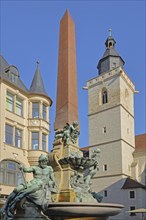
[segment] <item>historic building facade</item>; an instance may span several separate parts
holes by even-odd
[[[103,202],[107,202],[120,203],[125,205],[125,207],[120,215],[115,217],[111,217],[110,219],[122,220],[131,219],[128,212],[127,214],[126,211],[139,208],[146,206],[145,197],[146,199],[146,171],[145,166],[146,156],[145,152],[146,148],[146,135],[138,136],[136,138],[137,142],[135,148],[134,119],[134,100],[135,86],[127,74],[124,69],[124,61],[114,48],[116,43],[114,39],[110,34],[105,43],[106,47],[105,53],[99,62],[97,67],[99,73],[98,77],[92,79],[87,81],[88,95],[88,109],[89,131],[89,149],[89,155],[91,156],[93,150],[98,148],[102,151],[99,160],[99,170],[93,180],[93,190],[100,192],[103,196]],[[143,141],[140,148],[139,143],[142,137]],[[136,215],[133,219],[139,219]]]
[[[45,90],[38,63],[30,89],[27,89],[21,80],[18,69],[13,65],[9,65],[7,61],[0,55],[0,196],[0,204],[3,204],[7,196],[19,183],[23,181],[23,176],[19,170],[19,164],[21,163],[28,167],[28,166],[36,164],[39,156],[42,153],[48,154],[48,139],[50,131],[49,112],[50,106],[52,105],[52,101],[47,94]],[[30,173],[26,175],[27,181],[31,177]]]

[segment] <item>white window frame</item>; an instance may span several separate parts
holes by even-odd
[[[15,113],[20,116],[23,116],[23,99],[21,97],[17,96],[16,95],[15,109]]]
[[[129,190],[129,199],[131,200],[135,200],[136,198],[136,191],[134,190]],[[134,192],[134,198],[131,198],[130,195],[131,192]]]
[[[7,123],[5,124],[5,142],[6,144],[13,146],[13,143],[14,142],[13,139],[14,139],[14,127],[13,126]],[[8,128],[8,126],[11,127],[12,130],[12,132],[9,132],[7,128]],[[11,141],[10,141],[11,143],[9,143],[9,141],[7,141],[9,138],[10,137]],[[11,137],[10,136],[11,136]]]
[[[19,149],[20,148],[21,149],[22,148],[23,138],[23,130],[18,127],[12,125],[8,123],[5,124],[5,143],[8,145],[15,147]],[[8,143],[6,140],[7,140],[7,134],[10,134],[8,133],[6,128],[8,127],[6,126],[10,126],[12,129],[12,135],[11,133],[12,137],[12,143]],[[20,145],[18,145],[20,146],[16,145],[16,130],[19,130],[21,134],[19,137],[20,139]]]
[[[134,206],[130,206],[129,211],[135,210],[137,208]],[[132,217],[136,216],[136,213],[130,213],[128,214]],[[135,209],[132,209],[133,208]]]
[[[42,150],[45,151],[46,151],[47,139],[47,134],[43,133],[42,132]],[[45,137],[45,139],[44,141],[43,137]],[[45,148],[43,147],[44,145],[45,143]]]
[[[39,148],[40,142],[39,144],[40,141],[39,136],[39,131],[32,131],[31,134],[31,149],[34,150],[39,150]],[[38,138],[34,138],[33,135],[35,133],[37,133],[38,134]],[[33,144],[33,140],[34,141],[37,140],[37,143],[35,144]],[[35,146],[35,145],[38,146],[36,149]]]
[[[16,114],[17,115],[21,117],[23,117],[23,115],[24,101],[23,103],[24,99],[20,96],[19,96],[8,90],[7,89],[6,98],[6,109],[11,112]],[[12,109],[10,108],[10,104],[12,105]],[[18,109],[21,111],[20,113],[18,110]],[[11,96],[12,98],[12,99],[10,98]],[[19,100],[19,105],[18,103]]]
[[[22,134],[23,134],[22,130],[16,127],[15,126],[15,147],[20,148],[22,148],[22,136],[23,138]],[[19,134],[16,134],[17,131],[20,132],[20,136]],[[16,141],[17,141],[17,142],[16,143]]]
[[[40,102],[38,101],[33,101],[32,104],[32,118],[40,118]],[[39,107],[34,107],[35,104],[39,105],[37,106]],[[35,115],[35,113],[36,112],[39,114]],[[35,111],[36,110],[38,111]]]
[[[19,169],[19,163],[16,162],[11,160],[4,160],[0,162],[0,172],[1,180],[1,184],[6,185],[13,186],[17,187],[16,186],[21,184],[22,182],[23,184],[23,178]],[[9,181],[9,178],[12,178],[10,177],[14,178],[14,183],[13,181]],[[9,165],[12,165],[12,167],[7,166]],[[13,166],[14,164],[14,168]]]
[[[42,116],[43,120],[45,120],[46,122],[47,118],[47,107],[45,103],[43,103],[42,106]],[[44,114],[45,112],[45,116],[44,118]],[[44,110],[44,108],[45,108],[45,109]]]

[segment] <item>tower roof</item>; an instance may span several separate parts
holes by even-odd
[[[30,93],[43,94],[47,95],[47,93],[46,93],[43,81],[40,70],[39,66],[39,62],[37,62],[37,67],[35,72],[34,77],[31,84],[30,88],[29,92],[30,90]]]
[[[123,68],[125,62],[124,61],[121,57],[117,52],[115,49],[115,46],[116,42],[114,38],[112,36],[111,30],[110,28],[110,33],[107,39],[106,38],[105,46],[106,44],[106,49],[101,59],[100,59],[97,67],[99,71],[99,74],[109,71],[120,66]]]
[[[136,135],[135,138],[135,152],[146,152],[146,133],[138,135]]]
[[[145,186],[137,181],[128,177],[128,179],[127,177],[122,187],[122,189],[131,189],[138,188],[142,188],[146,189],[146,186]]]
[[[7,61],[6,61],[2,55],[0,55],[0,76],[4,73],[5,67],[6,69],[9,65]]]
[[[18,71],[17,67],[16,67],[13,65],[9,65],[7,61],[6,61],[2,55],[0,55],[0,77],[2,77],[2,78],[16,86],[17,88],[22,90],[26,92],[28,91],[24,84],[20,79],[19,71]]]

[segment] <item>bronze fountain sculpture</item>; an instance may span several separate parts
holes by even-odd
[[[77,121],[71,124],[67,124],[62,130],[56,131],[53,150],[48,156],[41,154],[38,160],[38,165],[27,168],[21,165],[20,166],[21,173],[26,172],[33,173],[33,179],[29,182],[25,182],[14,189],[12,193],[9,195],[5,204],[0,211],[1,219],[5,220],[36,219],[48,219],[53,220],[76,219],[89,219],[93,217],[92,219],[101,219],[105,220],[109,215],[115,215],[119,213],[123,207],[122,205],[101,203],[102,199],[102,196],[92,190],[92,179],[98,168],[98,164],[97,160],[101,150],[93,150],[91,158],[82,157],[82,153],[77,146],[77,142],[79,134]],[[47,165],[49,160],[52,164]]]

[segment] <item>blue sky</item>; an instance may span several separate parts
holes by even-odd
[[[21,79],[29,89],[36,67],[36,61],[40,60],[40,67],[46,90],[53,101],[53,105],[50,110],[50,118],[51,126],[50,143],[49,148],[52,149],[52,142],[54,137],[53,126],[55,118],[56,94],[58,56],[59,34],[59,23],[67,8],[68,9],[75,23],[76,31],[77,70],[78,84],[79,118],[81,131],[80,140],[80,147],[88,146],[88,98],[87,91],[81,89],[86,85],[86,81],[98,75],[96,67],[99,60],[102,56],[105,50],[105,41],[108,35],[108,29],[112,28],[112,32],[116,42],[116,49],[119,54],[125,61],[125,70],[136,86],[136,90],[141,91],[135,97],[135,134],[145,133],[145,103],[146,99],[145,94],[146,73],[145,62],[145,41],[146,37],[145,22],[145,1],[140,0],[134,1],[103,1],[54,1],[28,1],[1,0],[1,14],[0,51],[9,64],[15,65],[19,70]]]

